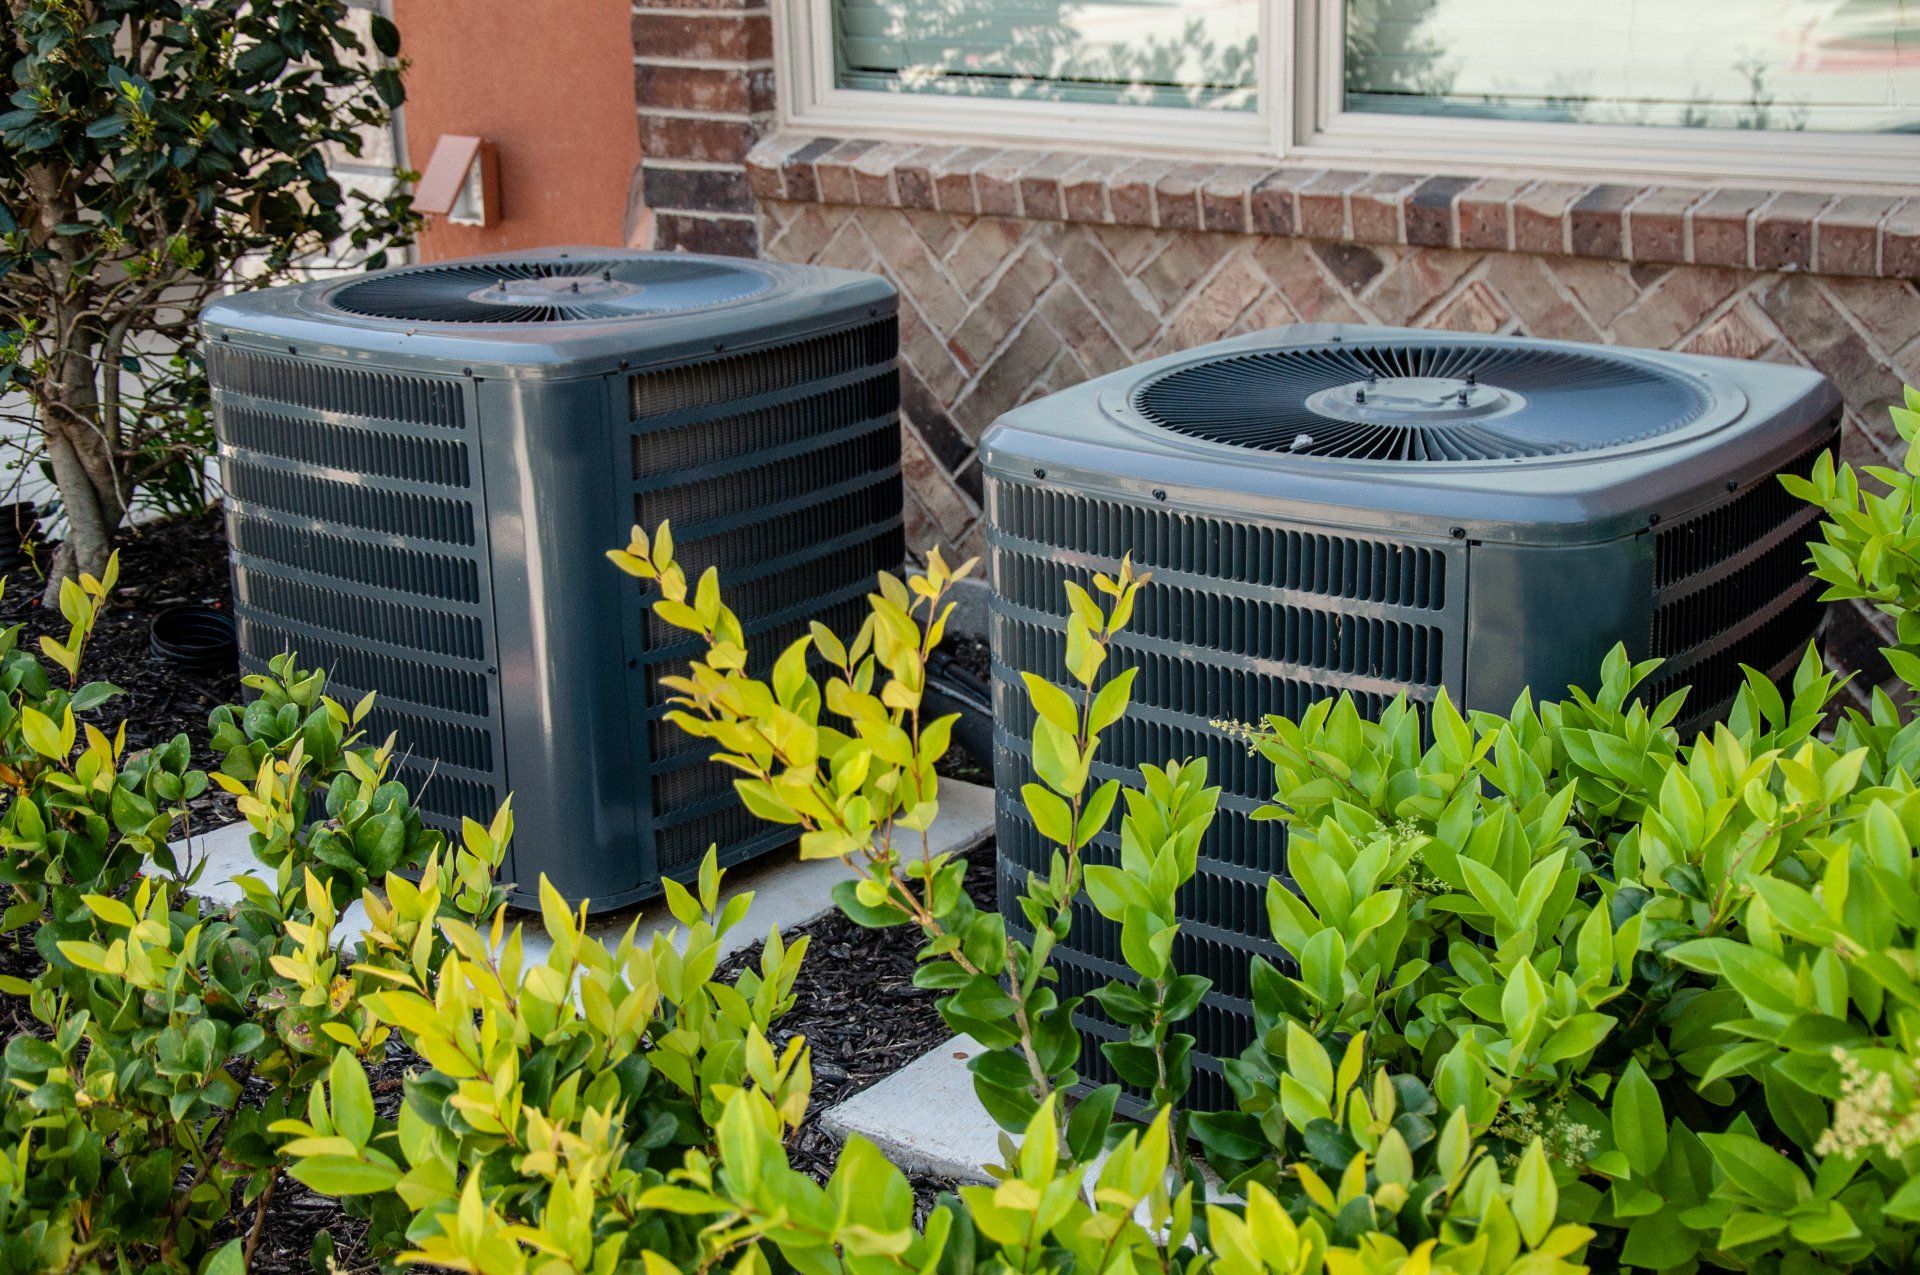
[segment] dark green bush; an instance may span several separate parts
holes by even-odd
[[[49,605],[72,572],[103,573],[115,533],[136,495],[171,510],[203,506],[202,469],[213,444],[197,319],[202,302],[226,289],[280,281],[305,258],[334,247],[380,265],[387,247],[407,242],[417,221],[405,192],[376,200],[348,193],[328,170],[330,152],[360,156],[363,130],[382,128],[402,98],[393,24],[373,15],[368,48],[353,28],[345,0],[12,0],[0,9],[0,48],[6,49],[8,102],[0,107],[0,390],[19,390],[29,405],[22,424],[57,484],[69,531],[47,591]]]

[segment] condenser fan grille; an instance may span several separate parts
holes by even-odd
[[[392,270],[347,284],[328,294],[328,303],[341,312],[384,320],[468,324],[543,324],[640,317],[703,308],[751,297],[769,287],[767,276],[758,271],[713,260],[552,258],[515,261],[475,261]]]
[[[1677,430],[1700,418],[1709,403],[1703,391],[1679,375],[1625,356],[1514,343],[1381,342],[1295,347],[1233,354],[1177,369],[1146,384],[1134,394],[1133,406],[1160,427],[1212,442],[1308,457],[1393,462],[1483,461],[1547,456],[1621,446]]]

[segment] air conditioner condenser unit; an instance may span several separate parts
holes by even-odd
[[[691,874],[711,842],[729,864],[787,843],[792,833],[752,819],[698,741],[666,723],[660,677],[684,666],[692,645],[651,616],[641,592],[604,560],[634,526],[670,520],[689,576],[717,565],[755,653],[770,657],[814,620],[855,628],[876,572],[903,560],[895,293],[881,278],[851,272],[711,257],[574,248],[405,268],[232,296],[204,316],[244,667],[257,670],[283,649],[330,671],[338,695],[379,692],[371,731],[400,737],[399,777],[414,786],[430,821],[456,832],[462,815],[484,820],[511,791],[518,819],[508,872],[526,903],[545,873],[566,896],[609,908],[658,894],[662,876]]]
[[[1249,957],[1281,958],[1268,935],[1264,897],[1270,878],[1287,875],[1283,824],[1249,818],[1273,796],[1271,766],[1208,723],[1299,714],[1316,700],[1348,692],[1371,714],[1400,694],[1426,704],[1444,687],[1457,705],[1506,711],[1525,687],[1544,699],[1591,682],[1610,647],[1663,658],[1647,697],[1690,686],[1682,729],[1697,730],[1728,709],[1747,664],[1777,676],[1789,671],[1819,627],[1824,609],[1803,565],[1815,511],[1786,494],[1777,476],[1805,472],[1838,438],[1841,399],[1827,379],[1805,368],[1554,342],[1313,324],[1267,331],[1186,352],[1082,384],[1004,414],[983,440],[991,577],[1000,901],[1010,927],[1025,931],[1015,900],[1029,871],[1044,871],[1049,851],[1019,803],[1033,714],[1018,672],[1063,679],[1065,583],[1114,569],[1126,553],[1151,574],[1109,668],[1138,668],[1132,711],[1103,736],[1100,777],[1136,778],[1139,765],[1203,755],[1225,793],[1183,900],[1177,964],[1214,981],[1196,1022],[1196,1103],[1229,1104],[1219,1064],[1250,1042]],[[1066,996],[1124,975],[1116,927],[1084,906],[1059,957]],[[1081,1072],[1096,1081],[1112,1078],[1091,1046]],[[1088,1006],[1084,1025],[1093,1041],[1115,1034]],[[1117,854],[1112,831],[1090,853]]]

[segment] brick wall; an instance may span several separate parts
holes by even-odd
[[[1296,321],[1342,321],[1518,334],[1804,363],[1833,378],[1849,403],[1845,450],[1855,461],[1885,462],[1897,442],[1886,413],[1904,381],[1920,383],[1920,199],[1495,181],[1390,174],[1316,173],[781,136],[765,141],[749,159],[766,256],[885,273],[901,290],[903,392],[910,537],[919,550],[938,542],[971,555],[983,546],[977,439],[1007,407],[1129,364],[1238,333]],[[1872,658],[1873,634],[1852,625],[1846,663]]]
[[[634,195],[652,213],[657,247],[752,256],[759,250],[759,226],[744,167],[748,152],[772,127],[774,104],[771,19],[764,0],[649,0],[633,9],[634,79],[643,157]]]

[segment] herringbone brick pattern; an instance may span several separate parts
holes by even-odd
[[[1018,403],[1139,361],[1246,331],[1297,321],[1363,322],[1601,342],[1810,364],[1836,381],[1849,403],[1848,451],[1855,460],[1884,462],[1893,441],[1885,410],[1905,381],[1920,381],[1920,296],[1912,281],[1607,261],[1590,258],[1332,242],[811,203],[762,202],[764,252],[770,257],[876,271],[891,277],[901,291],[903,392],[912,544],[920,550],[937,543],[976,553],[983,542],[976,441],[1000,413]]]

